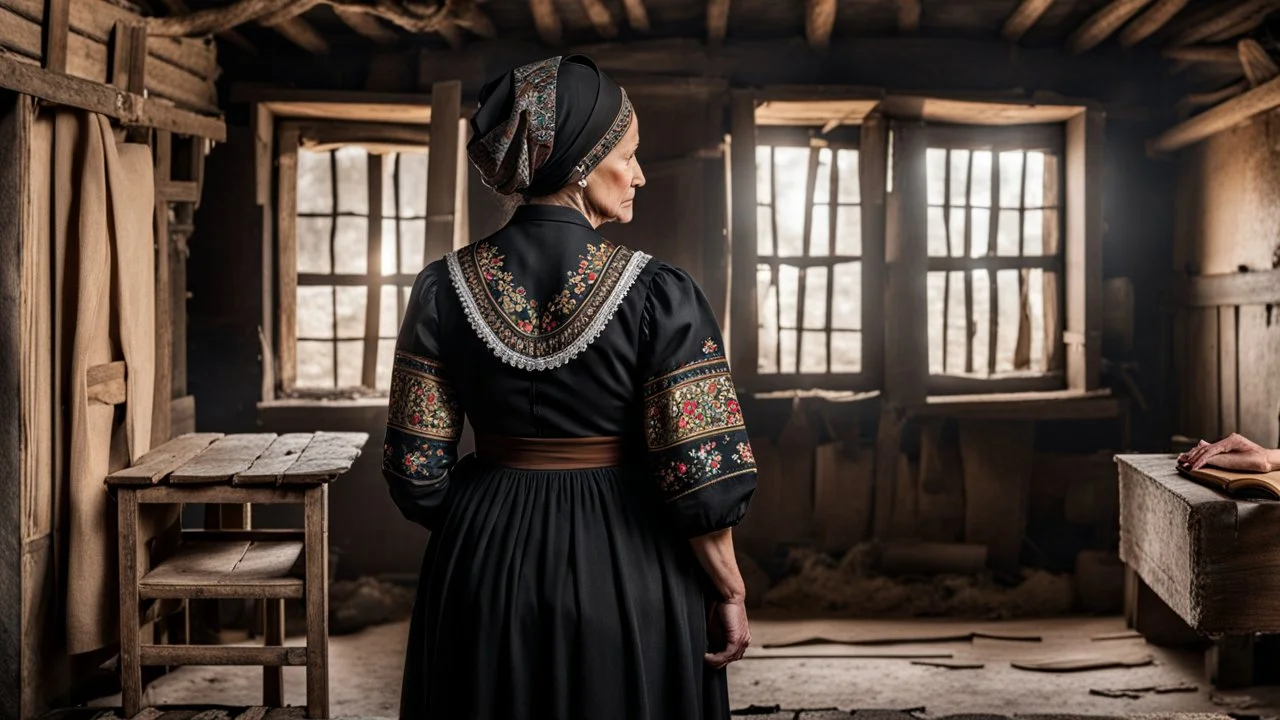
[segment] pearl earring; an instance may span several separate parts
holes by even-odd
[[[580,176],[580,179],[576,182],[581,188],[585,188],[587,185],[587,175],[586,170],[583,164],[580,164],[574,168]]]
[[[577,184],[581,187],[583,188],[587,187],[587,180],[584,176],[578,180]]]

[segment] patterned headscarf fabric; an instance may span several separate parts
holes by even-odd
[[[468,154],[485,184],[503,195],[519,193],[533,197],[551,194],[572,181],[588,175],[619,142],[631,124],[634,111],[625,91],[583,55],[549,58],[514,69],[487,83],[481,90],[479,107],[472,119],[473,138],[467,146]]]

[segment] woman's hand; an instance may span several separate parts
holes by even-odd
[[[720,652],[704,654],[706,663],[716,669],[724,668],[730,663],[741,659],[750,643],[750,630],[743,599],[718,603],[716,607],[716,616],[713,621],[717,620],[722,624],[727,646]]]
[[[1202,440],[1195,448],[1178,456],[1179,465],[1192,469],[1198,469],[1208,465],[1225,469],[1246,472],[1268,472],[1280,468],[1280,451],[1266,449],[1238,434],[1234,433],[1219,441],[1211,444]]]

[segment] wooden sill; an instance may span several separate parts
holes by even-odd
[[[389,400],[386,396],[376,397],[352,398],[282,398],[274,400],[258,402],[257,407],[259,411],[290,408],[320,408],[324,409],[361,408],[379,407],[386,409]]]
[[[994,419],[1038,420],[1073,420],[1106,419],[1118,417],[1122,410],[1122,400],[1113,396],[1109,388],[1090,391],[1063,390],[1013,393],[929,396],[925,405],[911,409],[911,415],[923,417],[960,417]]]
[[[795,389],[789,390],[754,392],[748,393],[752,400],[816,399],[832,403],[855,403],[878,400],[881,394],[879,390],[869,391],[846,391],[819,389]]]

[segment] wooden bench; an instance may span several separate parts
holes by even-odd
[[[1139,631],[1144,633],[1142,613],[1171,611],[1190,629],[1214,642],[1206,656],[1207,679],[1218,687],[1235,687],[1253,684],[1254,638],[1259,634],[1280,633],[1280,502],[1236,500],[1177,474],[1174,455],[1117,455],[1120,502],[1120,556],[1130,573],[1126,589],[1126,613]]]
[[[328,433],[300,434],[186,434],[156,448],[132,466],[106,477],[106,484],[118,502],[122,704],[126,718],[141,711],[142,666],[223,665],[264,666],[264,706],[283,706],[282,666],[306,666],[308,718],[328,717],[328,576],[327,484],[349,470],[367,439],[366,433]],[[140,604],[147,600],[223,599],[261,599],[267,608],[263,647],[142,644]],[[138,564],[139,504],[303,504],[305,526],[300,530],[183,530],[176,549],[153,561],[151,569],[143,575]],[[287,598],[304,600],[306,609],[306,647],[284,647],[284,602]]]

